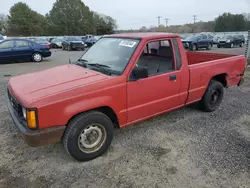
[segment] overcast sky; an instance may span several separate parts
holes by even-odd
[[[250,0],[172,0],[105,0],[84,0],[83,2],[93,10],[110,16],[117,20],[118,25],[120,30],[121,29],[139,28],[143,26],[157,25],[157,16],[162,16],[161,23],[165,23],[165,18],[169,18],[169,24],[172,25],[188,23],[192,22],[192,15],[197,15],[197,21],[201,20],[206,21],[212,20],[220,14],[224,12],[239,13],[247,12],[250,13]],[[21,0],[23,2],[27,3],[33,10],[37,11],[42,14],[49,12],[50,11],[55,0]],[[19,2],[20,0],[1,0],[0,13],[8,14],[11,6],[15,3]]]

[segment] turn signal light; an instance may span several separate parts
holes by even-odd
[[[36,118],[36,112],[32,110],[33,111],[27,111],[27,122],[28,128],[32,129],[36,129],[37,128],[37,124],[36,121],[37,123]]]

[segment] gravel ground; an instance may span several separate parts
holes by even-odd
[[[215,113],[205,113],[198,110],[195,105],[184,108],[120,130],[116,130],[113,142],[107,153],[103,156],[89,162],[81,163],[75,161],[67,155],[60,143],[48,146],[36,148],[31,148],[22,140],[13,124],[7,111],[6,102],[6,84],[9,76],[44,69],[68,62],[69,57],[74,60],[78,58],[82,52],[63,52],[59,50],[54,51],[51,58],[39,64],[31,63],[23,63],[0,65],[0,157],[0,187],[13,188],[42,187],[55,187],[61,188],[76,187],[93,188],[97,187],[108,188],[132,188],[137,187],[168,188],[217,188],[221,187],[230,188],[245,188],[250,187],[250,97],[250,75],[243,87],[244,93],[237,88],[231,88],[227,90],[222,105]],[[240,54],[244,53],[243,49],[215,49],[213,51]]]

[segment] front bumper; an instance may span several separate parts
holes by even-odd
[[[19,119],[16,115],[14,111],[14,109],[9,100],[8,101],[8,108],[13,121],[19,132],[21,136],[27,144],[33,147],[36,147],[55,143],[60,142],[61,139],[63,135],[64,131],[66,127],[64,126],[59,126],[45,129],[41,130],[30,130],[22,124],[21,123]]]
[[[70,45],[72,49],[83,49],[85,46],[85,44],[79,43],[71,43]]]
[[[219,45],[221,47],[230,47],[231,45],[231,43],[225,42],[224,43],[220,42],[216,44]]]

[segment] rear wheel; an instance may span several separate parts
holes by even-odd
[[[84,113],[77,116],[69,123],[67,127],[63,137],[63,141],[64,147],[69,154],[74,158],[79,161],[86,161],[91,160],[102,155],[108,148],[113,138],[113,131],[114,127],[112,122],[109,117],[102,113],[97,111],[89,111],[91,112]]]
[[[43,57],[40,53],[36,52],[32,54],[32,61],[35,62],[41,62],[43,59]]]
[[[223,85],[219,82],[215,80],[211,80],[211,81],[208,86],[206,91],[201,100],[200,103],[202,110],[206,111],[207,112],[211,112],[216,110],[220,105],[223,99],[224,93],[224,89]]]
[[[240,47],[244,47],[244,42],[241,42]]]
[[[230,48],[233,48],[234,47],[234,43],[231,43],[230,46]]]
[[[71,45],[68,45],[67,50],[70,51],[72,50],[70,46]]]
[[[65,50],[65,48],[63,44],[62,46],[62,50]]]
[[[221,47],[218,43],[217,46],[217,48],[220,48]]]

